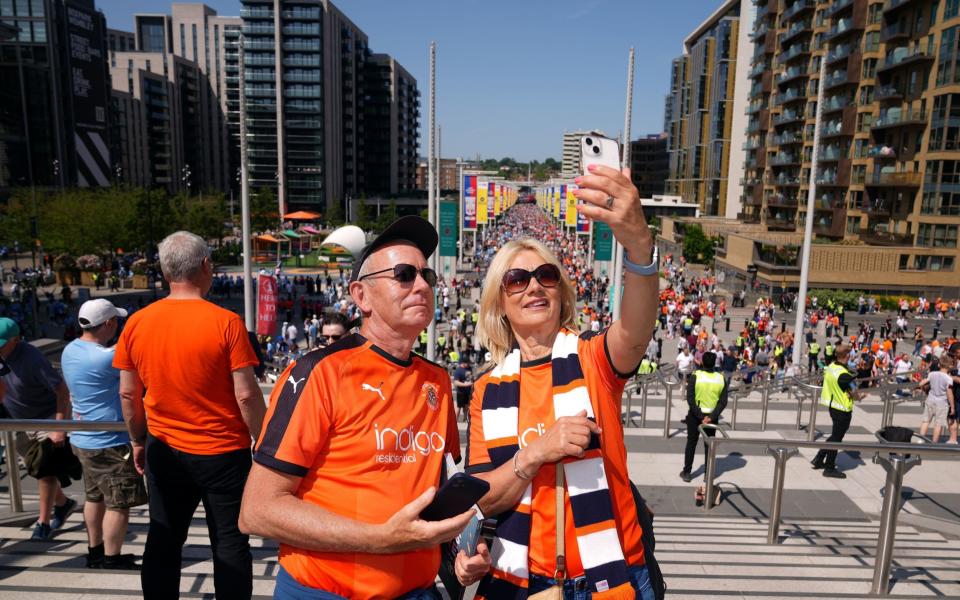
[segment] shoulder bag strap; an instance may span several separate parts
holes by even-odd
[[[555,578],[561,588],[566,577],[565,550],[565,517],[564,490],[565,486],[564,479],[564,470],[562,461],[556,462],[556,484],[555,488],[556,506],[556,567]]]

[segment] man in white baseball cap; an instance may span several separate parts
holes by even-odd
[[[88,552],[86,562],[88,568],[136,569],[135,556],[121,553],[121,547],[126,534],[130,507],[147,503],[147,494],[143,478],[135,469],[128,431],[76,431],[69,436],[71,446],[82,467],[85,493],[84,517],[88,538]],[[124,421],[119,393],[120,371],[112,366],[115,348],[109,345],[119,330],[119,318],[127,317],[127,311],[116,307],[105,298],[86,301],[80,308],[78,320],[83,330],[82,336],[69,344],[62,353],[61,368],[72,398],[72,417],[79,420],[113,422]]]
[[[78,320],[81,328],[85,330],[93,328],[103,324],[110,319],[117,317],[124,318],[128,316],[127,310],[114,306],[109,300],[102,298],[87,301],[81,307],[79,311]]]

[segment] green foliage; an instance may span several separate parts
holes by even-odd
[[[251,227],[252,231],[259,232],[277,228],[280,222],[280,218],[277,197],[274,191],[268,187],[263,187],[250,197]]]
[[[344,224],[344,218],[343,211],[341,207],[341,202],[335,199],[329,207],[325,216],[325,220],[331,227],[337,227]]]
[[[374,217],[372,208],[367,204],[365,196],[361,196],[358,206],[357,217],[354,224],[365,231],[372,229],[375,225]]]
[[[701,227],[695,224],[686,224],[684,228],[683,241],[683,256],[688,262],[704,264],[711,263],[714,257],[714,238],[707,237]]]
[[[901,296],[878,295],[867,292],[855,290],[818,289],[808,291],[808,297],[818,296],[818,306],[827,306],[827,301],[832,300],[835,305],[843,304],[846,311],[856,311],[858,307],[858,299],[862,295],[866,298],[873,297],[882,310],[893,311],[899,309],[899,301],[901,297],[906,298],[909,302],[916,298],[907,295]]]
[[[184,223],[186,229],[206,239],[221,241],[225,231],[224,224],[229,218],[228,208],[222,194],[204,195],[202,199],[194,198],[188,200]]]
[[[382,231],[390,224],[398,218],[398,208],[395,200],[391,199],[391,200],[387,208],[382,210],[381,213],[376,222],[375,229],[378,232]]]

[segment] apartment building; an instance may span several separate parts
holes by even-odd
[[[665,114],[670,173],[666,183],[666,193],[680,196],[687,202],[698,204],[704,215],[735,217],[739,212],[741,194],[740,181],[744,157],[743,147],[747,93],[746,61],[750,50],[749,28],[753,7],[747,1],[727,0],[685,39],[683,54],[672,61],[670,91],[666,101]]]
[[[110,96],[106,57],[106,21],[92,0],[0,1],[0,176],[0,199],[17,187],[36,186],[46,187],[103,186],[111,184],[111,160],[108,145],[109,101]]]
[[[386,54],[372,54],[367,57],[365,72],[365,103],[364,107],[366,134],[364,139],[365,173],[364,187],[367,192],[378,194],[395,194],[416,189],[416,172],[418,161],[420,96],[415,78],[393,58]]]
[[[669,156],[667,150],[667,137],[663,134],[651,134],[631,142],[630,162],[632,183],[638,188],[641,198],[650,198],[664,194],[666,180],[669,176]]]
[[[565,131],[563,135],[561,166],[561,177],[567,179],[573,178],[580,174],[580,141],[581,137],[591,135],[597,135],[607,137],[606,134],[598,130],[575,130],[573,131]]]
[[[819,243],[848,246],[831,254],[874,257],[845,279],[846,283],[891,288],[901,285],[959,287],[957,237],[960,218],[960,73],[957,41],[960,30],[960,0],[796,0],[792,3],[758,0],[751,36],[754,41],[747,133],[742,222],[760,225],[777,239],[763,246],[799,246],[806,218],[813,218],[813,232]],[[805,214],[811,176],[818,89],[822,86],[823,100],[813,216]],[[781,256],[777,269],[784,279],[795,278],[795,256]],[[750,259],[744,258],[735,266],[742,271]],[[846,270],[828,260],[835,271]]]

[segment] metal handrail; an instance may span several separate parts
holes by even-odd
[[[20,419],[0,419],[0,430],[4,436],[4,443],[7,449],[9,469],[8,475],[10,483],[8,492],[10,507],[13,512],[23,512],[22,489],[20,475],[19,459],[15,436],[15,432],[28,431],[43,431],[47,432],[58,431],[128,431],[125,422],[107,422],[64,420]]]
[[[750,439],[723,437],[705,437],[704,442],[707,446],[704,510],[709,510],[714,506],[716,455],[719,446],[726,443],[765,446],[776,462],[768,532],[768,544],[778,543],[786,460],[799,453],[799,448],[823,450],[874,452],[873,462],[882,466],[887,474],[884,493],[871,594],[888,595],[890,570],[903,478],[908,471],[921,463],[921,455],[940,455],[960,459],[960,448],[931,444],[830,442],[796,441],[777,439]]]

